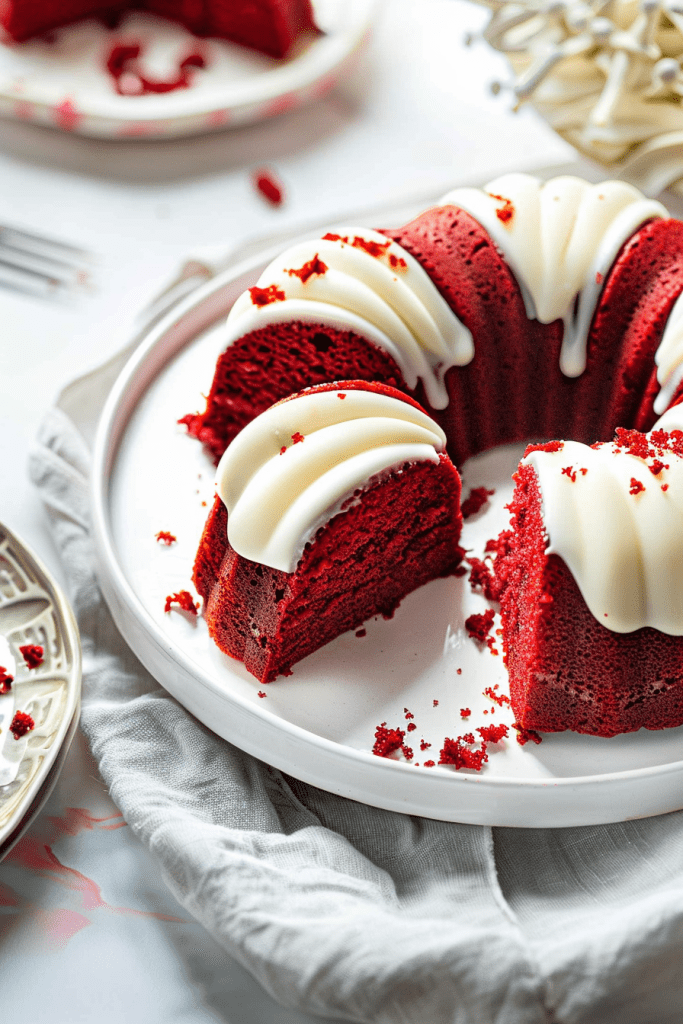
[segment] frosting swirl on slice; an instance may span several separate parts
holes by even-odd
[[[559,555],[570,569],[594,618],[608,629],[623,634],[649,625],[669,635],[683,636],[683,457],[657,443],[655,432],[644,436],[653,454],[644,458],[630,453],[622,444],[606,443],[593,448],[567,440],[559,451],[532,451],[521,464],[532,466],[538,477],[548,540],[547,553]],[[683,427],[683,406],[676,416],[672,409],[656,428],[671,431]]]
[[[235,551],[244,557],[286,572],[294,572],[307,542],[368,483],[371,478],[409,462],[426,461],[437,463],[447,441],[442,430],[428,415],[409,402],[379,392],[341,389],[313,391],[275,405],[248,424],[235,438],[219,462],[215,486],[228,511],[228,538]]]
[[[593,186],[579,178],[564,176],[544,182],[525,174],[509,174],[490,182],[484,189],[460,188],[449,192],[441,201],[441,205],[453,205],[465,210],[484,227],[499,248],[519,283],[529,317],[548,324],[560,318],[565,322],[560,362],[562,373],[573,378],[585,371],[587,339],[603,283],[621,247],[647,220],[669,216],[662,204],[647,199],[634,187],[620,181],[609,181]]]
[[[351,226],[327,234],[324,238],[300,243],[285,251],[265,269],[256,286],[242,294],[235,303],[227,320],[228,345],[250,332],[275,323],[298,321],[354,331],[389,353],[397,363],[409,388],[414,388],[420,378],[433,408],[445,408],[449,399],[442,379],[449,366],[467,364],[473,357],[472,335],[454,314],[424,269],[406,250],[377,231]]]

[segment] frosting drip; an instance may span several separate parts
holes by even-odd
[[[369,479],[406,463],[426,460],[438,463],[438,452],[445,450],[446,435],[428,415],[407,402],[379,393],[361,390],[311,392],[273,406],[248,424],[235,438],[219,462],[215,488],[228,509],[228,538],[234,550],[245,558],[293,573],[306,545],[322,526],[353,499],[358,489],[366,487]]]
[[[522,462],[533,467],[539,479],[548,541],[547,553],[560,555],[571,571],[586,603],[596,620],[612,631],[623,633],[650,626],[670,635],[683,636],[683,458],[667,450],[657,456],[667,467],[654,474],[654,458],[643,459],[610,442],[593,448],[568,440],[558,452],[533,451]],[[675,407],[658,424],[657,429],[673,430],[683,428],[683,407]]]
[[[632,234],[648,220],[668,215],[662,204],[644,198],[638,190],[624,182],[611,181],[592,186],[579,178],[564,176],[545,182],[524,174],[510,174],[490,182],[484,189],[462,188],[451,191],[441,201],[441,205],[452,205],[462,208],[478,221],[495,241],[519,283],[529,317],[546,324],[562,318],[564,327],[560,364],[562,372],[569,377],[579,376],[585,370],[587,339],[602,285],[620,249]]]
[[[290,248],[268,266],[255,287],[242,294],[232,308],[227,322],[228,346],[247,333],[271,324],[296,321],[314,323],[356,332],[389,353],[397,363],[409,388],[414,388],[421,378],[432,408],[445,408],[449,398],[442,379],[449,366],[467,364],[474,357],[471,332],[459,321],[419,263],[400,246],[379,233],[365,228],[352,227],[339,229],[325,238],[304,242]]]

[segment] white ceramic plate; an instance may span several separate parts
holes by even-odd
[[[508,690],[502,659],[466,636],[465,618],[488,607],[482,596],[472,593],[466,577],[435,581],[406,598],[392,620],[369,621],[363,638],[348,633],[295,666],[293,675],[262,688],[238,663],[223,655],[210,641],[204,621],[176,611],[164,613],[165,595],[190,587],[192,563],[213,490],[213,466],[200,447],[176,423],[177,417],[200,408],[222,346],[223,318],[238,295],[254,282],[274,254],[270,251],[220,275],[187,298],[180,307],[150,330],[115,386],[104,411],[96,445],[93,475],[94,526],[103,590],[119,628],[140,659],[172,695],[215,732],[250,753],[303,780],[327,790],[377,806],[439,819],[496,825],[553,827],[602,823],[666,812],[683,806],[683,729],[638,733],[607,739],[566,733],[545,736],[541,745],[518,746],[513,729],[508,739],[489,748],[490,760],[480,774],[423,764],[437,759],[443,740],[495,722],[511,723],[510,708],[496,706],[483,692],[488,686]],[[467,523],[462,542],[477,551],[506,524],[512,473],[521,451],[519,447],[486,453],[465,466],[464,487],[485,485],[497,489],[490,506]],[[378,724],[406,728],[410,720],[417,727],[405,736],[414,751],[413,763],[375,757],[371,751]],[[154,540],[159,530],[170,530],[179,540],[167,549]],[[462,719],[461,708],[470,708],[470,718]]]
[[[323,34],[303,38],[285,60],[277,60],[222,40],[199,40],[178,25],[144,12],[129,12],[115,31],[91,19],[55,31],[48,41],[37,39],[18,45],[0,45],[0,115],[93,136],[121,138],[173,137],[240,125],[286,112],[325,95],[333,87],[367,37],[376,0],[313,0],[316,22]],[[141,66],[155,79],[164,81],[176,78],[179,61],[192,52],[201,52],[208,60],[207,68],[195,73],[190,87],[163,94],[136,96],[119,96],[106,69],[107,56],[115,43],[141,43]]]
[[[12,532],[0,523],[0,631],[8,640],[16,665],[11,695],[14,708],[29,713],[35,721],[35,729],[19,740],[14,740],[4,720],[0,740],[0,764],[4,784],[0,786],[0,858],[10,849],[41,808],[54,784],[76,729],[80,704],[81,674],[81,657],[78,631],[69,605],[61,590],[41,563]],[[44,661],[39,667],[29,671],[18,648],[27,644],[40,644],[44,650]]]

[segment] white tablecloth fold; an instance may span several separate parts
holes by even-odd
[[[62,403],[79,422],[80,434],[62,408],[51,411],[43,425],[31,462],[31,475],[48,510],[82,634],[84,654],[83,727],[113,798],[138,837],[154,854],[174,895],[282,1004],[329,1019],[396,1024],[680,1024],[683,1014],[683,820],[681,814],[605,827],[548,831],[497,829],[435,822],[371,808],[321,791],[286,776],[213,735],[160,688],[133,655],[116,630],[97,584],[89,525],[87,436],[111,383],[112,363],[68,388]]]

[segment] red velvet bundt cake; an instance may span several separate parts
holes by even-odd
[[[480,190],[459,189],[402,229],[381,232],[347,227],[287,250],[235,304],[228,320],[228,346],[218,362],[205,413],[184,417],[190,433],[202,440],[217,460],[255,415],[292,392],[330,380],[354,377],[393,386],[419,402],[444,430],[449,454],[456,463],[500,444],[560,436],[572,441],[557,443],[559,481],[589,495],[605,461],[640,458],[621,446],[590,449],[583,461],[562,447],[611,439],[615,430],[647,431],[683,394],[683,224],[667,217],[665,209],[621,181],[592,185],[571,177],[543,183],[524,175],[509,175]],[[541,516],[549,499],[529,461],[521,469],[512,527],[521,536],[508,539],[498,560],[514,711],[522,727],[551,730],[569,728],[609,735],[648,723],[652,729],[679,723],[677,688],[683,679],[683,606],[675,604],[676,627],[663,619],[623,620],[593,611],[570,559],[565,561],[552,536],[545,556],[548,531]],[[658,504],[639,490],[629,494],[654,532],[674,513],[676,488],[663,478]],[[647,441],[654,451],[646,470],[628,470],[635,481],[678,458],[675,433],[666,441],[661,431]],[[640,554],[613,586],[626,591],[642,568]],[[624,665],[642,665],[648,647],[656,654],[649,669],[625,682]],[[671,532],[659,562],[679,565]],[[604,482],[607,514],[625,498]],[[581,638],[582,664],[573,671],[566,652],[577,646]],[[611,658],[615,671],[604,684],[597,681],[605,657]],[[539,681],[555,657],[558,666],[552,686]],[[656,716],[648,695],[669,692]]]
[[[205,615],[211,636],[222,650],[241,661],[263,683],[290,672],[291,665],[377,613],[390,618],[403,596],[430,580],[454,572],[461,558],[458,542],[462,521],[459,509],[460,479],[445,451],[444,433],[413,400],[386,386],[351,381],[314,388],[278,404],[252,421],[227,450],[218,468],[216,498],[203,534],[195,563],[194,583],[205,602]]]
[[[517,473],[510,531],[502,535],[495,565],[513,709],[520,727],[544,731],[571,730],[604,736],[645,728],[658,729],[683,724],[683,405],[667,413],[649,435],[619,428],[614,442],[594,445],[557,441],[529,447]]]
[[[228,39],[277,57],[284,57],[301,33],[314,27],[310,0],[1,0],[0,5],[0,24],[14,40],[21,41],[85,17],[94,16],[112,18],[131,8],[142,8],[182,23],[197,35]]]

